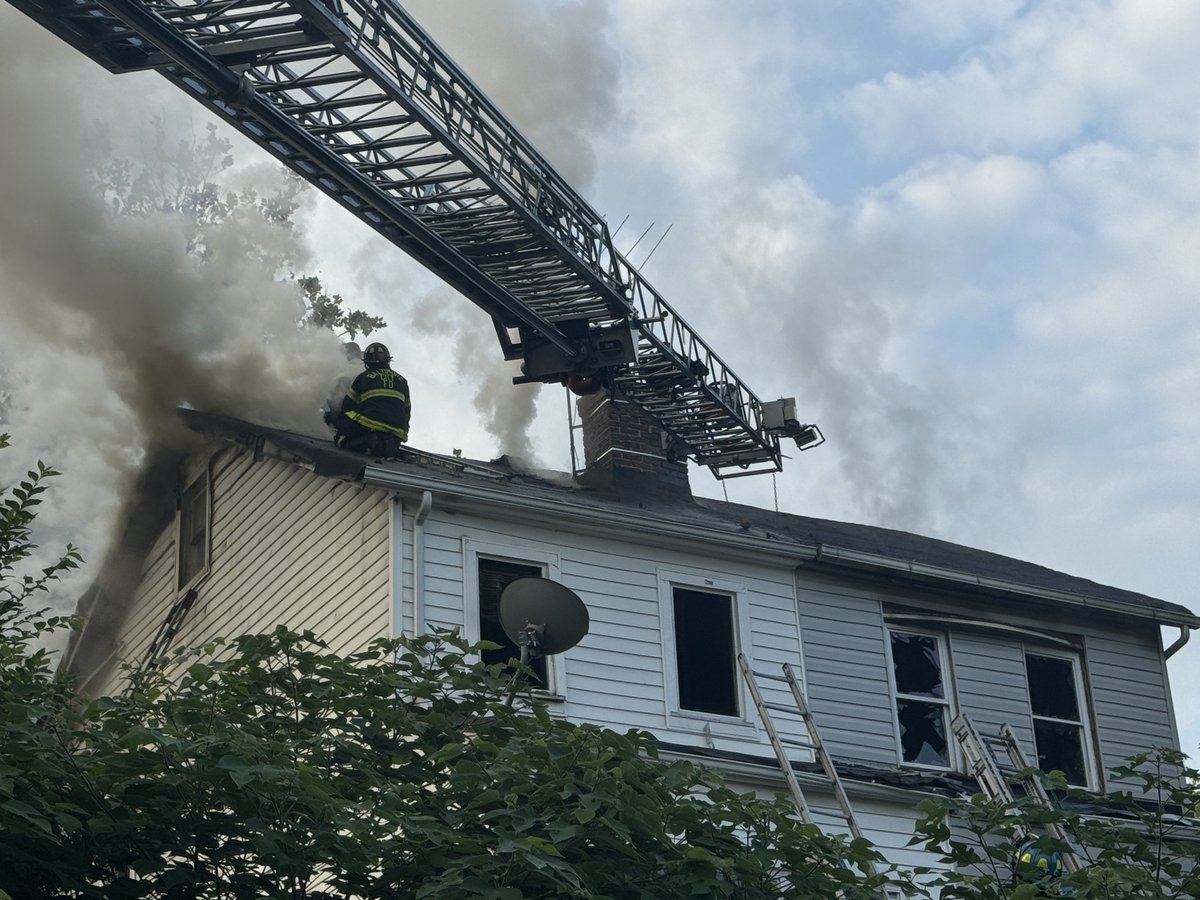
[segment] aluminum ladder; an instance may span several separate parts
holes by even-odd
[[[740,670],[752,697],[770,741],[801,820],[808,824],[815,824],[811,811],[783,745],[812,750],[824,771],[851,835],[855,839],[863,837],[854,811],[837,770],[824,745],[814,719],[790,664],[782,665],[782,676],[752,670],[744,654],[739,653],[737,659]],[[810,738],[806,741],[780,737],[770,716],[770,711],[801,716]],[[757,678],[787,684],[794,700],[794,707],[766,702],[759,691]],[[875,866],[870,864],[870,874],[875,874]]]
[[[996,736],[984,736],[978,732],[966,714],[958,714],[951,723],[951,728],[962,749],[970,771],[983,791],[990,799],[1002,801],[1011,807],[1018,805],[1012,784],[1018,784],[1035,805],[1044,809],[1054,809],[1054,804],[1036,774],[1029,774],[1031,766],[1007,723],[1001,725]],[[1070,847],[1068,836],[1058,823],[1051,822],[1040,826],[1047,834]],[[1080,867],[1074,852],[1064,851],[1061,855],[1065,872],[1076,872]],[[1003,766],[996,758],[996,749],[1002,750],[1008,758],[1008,767]]]

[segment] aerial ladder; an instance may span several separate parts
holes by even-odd
[[[819,429],[796,419],[794,400],[761,402],[616,248],[606,222],[553,168],[395,0],[8,0],[37,22],[115,74],[154,69],[430,269],[492,317],[505,359],[521,360],[522,374],[513,381],[605,386],[658,420],[677,452],[709,467],[718,478],[780,470],[784,436],[805,450],[824,441]]]

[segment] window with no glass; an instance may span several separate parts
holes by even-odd
[[[950,711],[946,657],[943,640],[939,636],[892,629],[890,633],[890,646],[901,754],[903,763],[942,768],[950,767],[950,753],[948,740]]]
[[[182,590],[189,586],[207,567],[209,542],[209,512],[208,477],[206,473],[188,485],[181,498],[179,525],[178,588]]]
[[[542,565],[478,557],[479,601],[479,638],[499,645],[499,649],[482,651],[483,662],[490,664],[497,663],[508,664],[513,660],[519,660],[521,655],[519,646],[506,635],[501,624],[499,614],[499,601],[504,589],[516,579],[526,577],[544,577]],[[533,687],[549,689],[546,657],[540,657],[530,661],[529,665],[534,673]]]
[[[1088,787],[1087,745],[1076,659],[1072,657],[1026,652],[1025,657],[1038,767],[1047,772],[1056,770],[1063,772],[1071,785]]]
[[[733,717],[739,715],[735,661],[735,637],[733,597],[726,593],[711,592],[675,585],[672,589],[676,671],[680,709]]]

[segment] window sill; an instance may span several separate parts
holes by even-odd
[[[897,763],[897,767],[902,770],[915,772],[945,774],[965,774],[970,776],[970,773],[959,767],[952,764],[943,766],[901,761]]]
[[[211,569],[210,565],[206,564],[204,568],[195,574],[185,585],[178,587],[175,593],[176,600],[182,598],[190,591],[198,588],[208,579]]]
[[[668,723],[671,727],[698,733],[708,732],[714,735],[740,738],[757,736],[757,728],[753,723],[744,719],[690,711],[672,710],[668,717]]]

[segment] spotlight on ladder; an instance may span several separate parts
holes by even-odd
[[[825,438],[816,424],[803,424],[796,418],[795,398],[783,398],[773,401],[761,403],[762,422],[764,429],[771,434],[792,438],[801,451],[811,449],[825,442]]]

